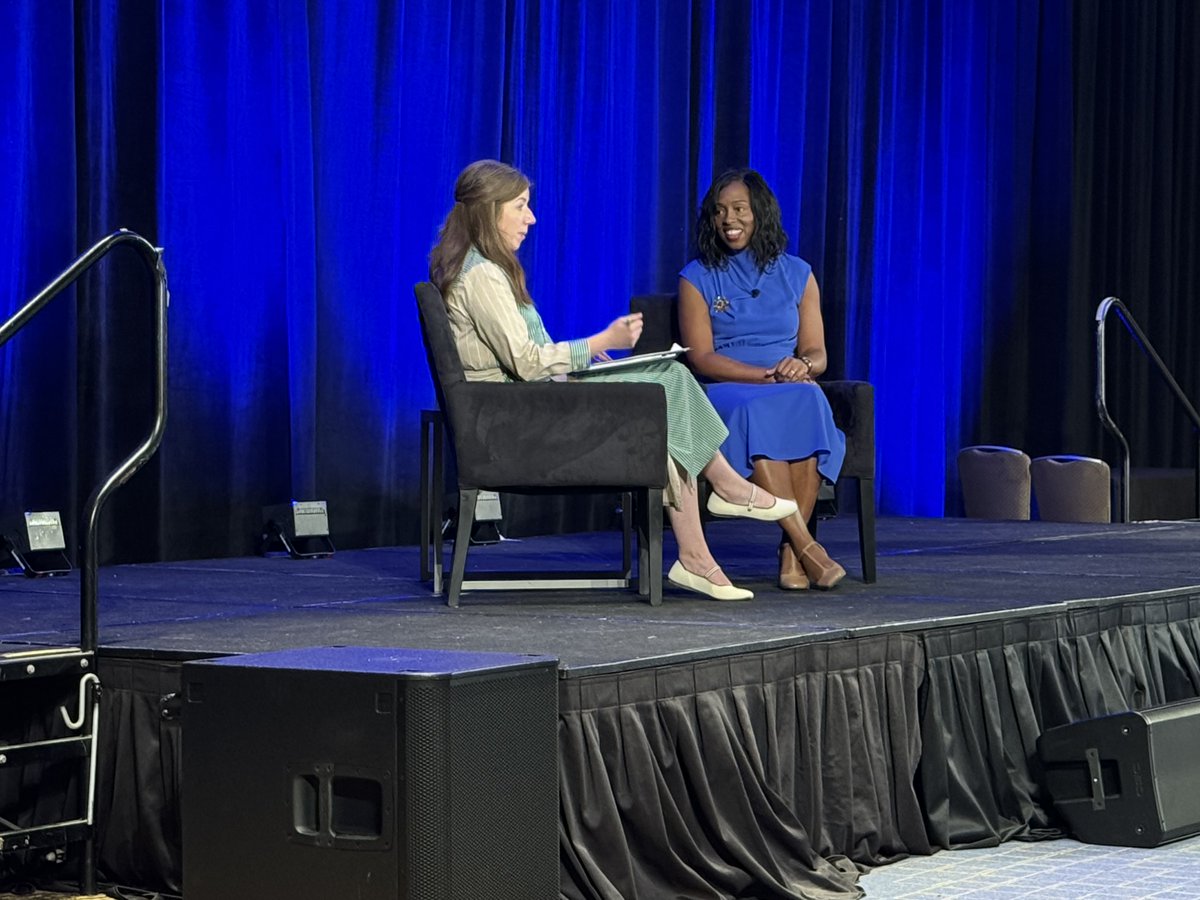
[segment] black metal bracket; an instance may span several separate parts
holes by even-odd
[[[16,563],[16,567],[27,577],[51,577],[71,573],[73,566],[64,552],[56,549],[38,550],[24,550],[6,534],[0,537],[0,566],[7,557]]]
[[[264,525],[259,544],[259,554],[265,556],[281,552],[280,548],[294,559],[312,559],[327,558],[335,554],[335,547],[329,535],[289,536],[286,530],[271,518]]]

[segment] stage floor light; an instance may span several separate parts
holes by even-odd
[[[17,520],[7,524],[0,539],[0,551],[16,565],[8,568],[12,571],[20,571],[28,577],[54,576],[69,573],[73,567],[65,553],[66,543],[59,511],[26,511]]]
[[[288,503],[265,507],[263,511],[264,522],[259,544],[259,553],[264,556],[285,551],[292,559],[310,559],[331,557],[335,551],[329,532],[327,503],[323,500],[305,501],[292,500]]]

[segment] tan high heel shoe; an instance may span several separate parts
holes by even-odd
[[[839,564],[830,558],[825,550],[816,540],[813,540],[798,553],[798,558],[810,580],[811,586],[818,589],[825,590],[832,589],[846,576],[846,570]]]
[[[807,590],[810,586],[810,581],[796,556],[791,544],[785,539],[778,547],[779,564],[778,585],[782,590]]]

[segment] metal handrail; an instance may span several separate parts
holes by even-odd
[[[1097,372],[1096,405],[1101,422],[1117,440],[1121,446],[1122,464],[1121,495],[1121,522],[1130,522],[1130,449],[1126,439],[1109,414],[1106,398],[1106,386],[1105,321],[1110,311],[1115,311],[1140,348],[1151,360],[1185,411],[1193,426],[1200,436],[1200,416],[1125,305],[1117,297],[1108,297],[1100,303],[1096,313],[1096,346]],[[1196,470],[1196,511],[1200,516],[1200,442],[1198,440]]]
[[[90,496],[85,509],[81,551],[83,558],[80,605],[81,633],[81,650],[94,654],[98,643],[97,607],[98,557],[97,537],[99,516],[108,497],[144,465],[160,445],[165,429],[167,410],[166,373],[167,342],[166,323],[169,296],[162,249],[157,248],[135,232],[119,229],[96,243],[0,327],[0,346],[4,345],[40,310],[115,247],[124,243],[132,245],[149,267],[155,279],[155,378],[155,415],[150,435],[98,485]]]

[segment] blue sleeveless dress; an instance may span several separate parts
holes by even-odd
[[[731,256],[726,269],[709,269],[699,260],[692,260],[680,274],[697,288],[710,310],[715,351],[742,362],[767,367],[796,352],[799,327],[799,305],[812,267],[799,257],[783,254],[764,271],[760,273],[749,250]],[[775,383],[753,384],[718,382],[708,384],[708,397],[731,432],[720,448],[731,464],[745,476],[751,473],[755,457],[791,461],[816,456],[818,472],[829,481],[836,481],[845,455],[845,437],[834,425],[831,408],[820,386],[809,383]]]

